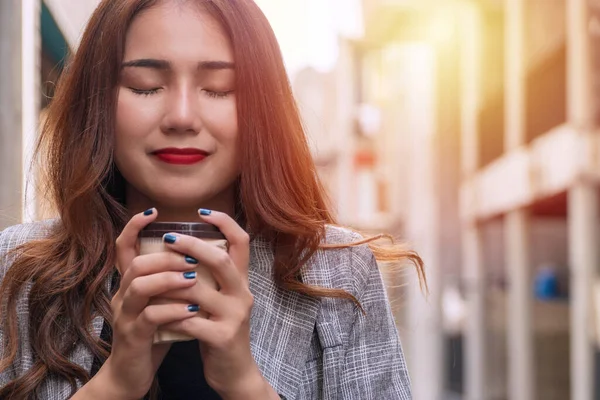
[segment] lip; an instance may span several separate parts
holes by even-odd
[[[190,165],[198,163],[204,160],[209,154],[208,152],[195,148],[162,148],[151,153],[161,161],[169,164],[182,165]]]

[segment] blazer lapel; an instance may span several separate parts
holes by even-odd
[[[273,280],[273,252],[269,244],[256,238],[252,243],[249,273],[250,289],[254,296],[254,305],[251,318],[251,347],[253,355],[263,375],[278,393],[291,400],[297,396],[299,384],[302,380],[306,362],[310,353],[310,348],[320,303],[319,299],[315,299],[304,295],[283,290],[277,287]]]

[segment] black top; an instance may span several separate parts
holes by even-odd
[[[160,390],[159,399],[166,400],[184,400],[191,399],[218,400],[222,398],[207,384],[204,376],[202,360],[200,354],[198,340],[174,343],[170,349],[159,369],[157,374]]]
[[[197,340],[173,343],[158,371],[157,376],[160,389],[158,399],[163,400],[185,400],[192,399],[215,400],[221,400],[220,396],[208,385],[204,377],[202,362],[199,349],[199,344]],[[109,324],[105,321],[101,334],[101,338],[109,343],[112,338],[112,332]],[[95,358],[93,363],[92,372],[92,377],[99,369],[101,364],[99,359]]]

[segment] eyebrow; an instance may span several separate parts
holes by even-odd
[[[136,59],[138,60],[133,60],[122,63],[122,69],[129,67],[148,68],[150,69],[165,70],[171,69],[171,64],[169,61],[156,59]],[[225,61],[203,61],[198,64],[198,70],[218,70],[233,69],[235,68],[235,64],[231,62]]]

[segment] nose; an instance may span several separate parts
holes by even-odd
[[[194,89],[190,87],[181,87],[174,91],[171,96],[167,99],[166,108],[161,128],[164,133],[190,133],[197,134],[202,128],[201,120],[199,114],[199,106],[197,97]]]

